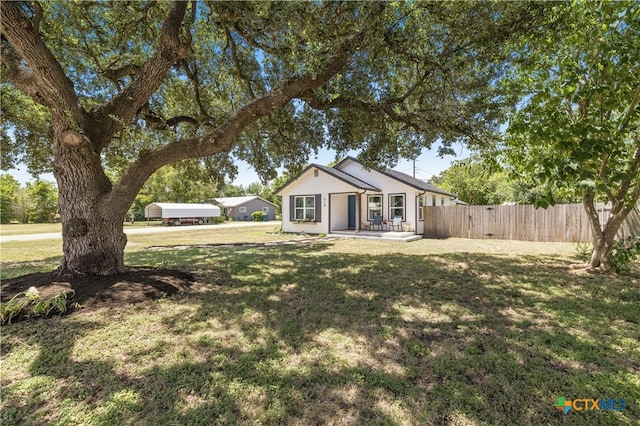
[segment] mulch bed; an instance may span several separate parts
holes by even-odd
[[[4,302],[32,287],[36,288],[43,299],[54,297],[65,291],[73,290],[75,292],[69,301],[79,303],[84,311],[110,306],[120,306],[125,304],[142,302],[170,296],[178,292],[193,289],[199,286],[194,276],[184,271],[145,267],[132,267],[125,273],[108,276],[84,276],[62,281],[55,281],[53,273],[36,273],[5,280],[0,285],[0,299]]]

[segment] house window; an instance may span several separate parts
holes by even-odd
[[[375,216],[382,216],[382,195],[368,195],[368,220],[373,221]]]
[[[404,221],[405,217],[404,213],[405,209],[405,194],[399,194],[397,195],[389,195],[389,218],[391,219],[397,216],[401,216]]]
[[[294,219],[301,221],[315,221],[315,196],[296,196],[294,203]]]
[[[270,207],[266,206],[262,208],[262,211],[267,213],[269,212],[269,208]]]
[[[239,212],[242,213],[246,213],[247,211],[247,207],[239,207]]]
[[[444,206],[445,202],[445,198],[443,196],[441,199],[441,206]]]
[[[437,199],[435,195],[433,196],[432,197],[432,206],[437,206]]]
[[[425,197],[424,195],[420,195],[419,197],[418,195],[418,215],[419,221],[423,221],[423,208],[425,204]]]

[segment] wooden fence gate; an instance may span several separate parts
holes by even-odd
[[[561,204],[544,209],[540,208],[536,209],[533,205],[489,206],[432,206],[424,207],[424,236],[430,238],[439,238],[456,237],[478,239],[506,239],[530,241],[567,242],[585,242],[593,239],[589,220],[582,204]],[[616,235],[617,239],[640,234],[640,209],[636,208],[628,216]],[[596,204],[602,224],[608,217],[611,207],[603,204]]]

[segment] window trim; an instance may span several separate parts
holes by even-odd
[[[422,194],[417,197],[417,199],[418,217],[418,221],[424,221],[424,216],[423,211],[424,211],[423,207],[425,206],[426,196],[425,194]]]
[[[238,212],[241,213],[246,213],[247,211],[247,207],[245,206],[241,206],[238,208]]]
[[[402,209],[402,221],[404,222],[406,219],[406,193],[394,193],[388,195],[389,206],[388,211],[388,219],[392,221],[396,214],[392,214],[392,210]],[[401,197],[402,201],[402,207],[393,206],[392,199],[396,197]]]
[[[380,201],[380,205],[379,214],[381,216],[383,216],[384,208],[384,195],[382,194],[368,194],[367,199],[367,220],[371,222],[374,221],[374,216],[369,215],[371,212],[375,212],[376,211],[369,208],[370,204],[370,198],[373,197],[379,197]]]
[[[321,194],[302,194],[300,195],[290,195],[289,197],[290,207],[289,205],[290,221],[293,222],[321,222],[322,209],[321,200]],[[297,207],[295,201],[300,198],[304,200],[311,198],[313,200],[313,215],[311,219],[308,215],[309,211],[312,207],[303,201],[303,207]],[[302,215],[303,219],[298,219],[295,212],[302,209],[303,213]]]

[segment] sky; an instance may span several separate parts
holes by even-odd
[[[456,152],[456,156],[449,155],[442,157],[438,157],[436,149],[426,150],[415,160],[415,177],[423,180],[427,180],[450,167],[453,161],[461,160],[469,157],[471,153],[460,144],[453,147]],[[241,185],[245,187],[254,182],[260,182],[260,178],[253,168],[247,163],[240,160],[236,160],[236,164],[238,168],[239,172],[232,184],[237,185]],[[317,156],[309,159],[309,163],[316,163],[326,165],[335,160],[335,152],[328,150],[320,150]],[[11,169],[6,172],[10,174],[23,185],[28,182],[35,179],[30,175],[24,166],[18,169]],[[414,176],[414,165],[412,161],[401,161],[392,169]],[[55,179],[52,174],[42,174],[39,179],[47,180],[55,183]],[[356,156],[358,152],[354,152],[349,155]]]

